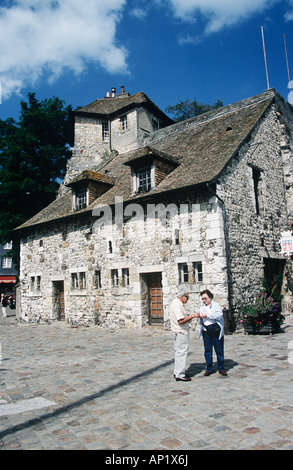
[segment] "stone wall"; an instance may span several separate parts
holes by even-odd
[[[255,129],[250,140],[242,147],[237,157],[232,160],[224,175],[220,178],[216,193],[223,199],[227,218],[227,232],[230,249],[231,289],[231,298],[232,308],[237,309],[242,303],[255,296],[262,286],[264,275],[264,259],[284,260],[279,243],[281,232],[288,229],[288,223],[284,181],[283,165],[280,142],[282,137],[280,130],[278,116],[274,106],[265,116]],[[259,191],[259,213],[257,213],[256,196],[253,178],[254,169],[260,172]]]
[[[49,322],[54,320],[53,297],[53,282],[63,281],[65,294],[65,319],[70,326],[92,325],[96,324],[109,327],[140,327],[149,323],[144,278],[147,273],[162,272],[164,315],[165,323],[168,327],[168,307],[176,294],[179,281],[179,263],[187,263],[189,271],[188,281],[191,291],[191,300],[188,307],[192,313],[199,305],[199,293],[201,289],[212,286],[215,296],[223,307],[228,307],[226,269],[226,258],[223,237],[222,211],[217,199],[194,196],[194,200],[187,198],[176,199],[176,204],[165,200],[165,206],[172,212],[172,217],[162,211],[156,218],[152,217],[154,207],[145,206],[141,208],[144,214],[138,213],[120,227],[111,224],[101,227],[93,225],[94,219],[82,225],[74,224],[67,225],[61,224],[55,228],[50,228],[21,240],[21,304],[22,320],[32,322]],[[85,272],[86,280],[86,289],[72,290],[71,274]],[[194,262],[202,262],[203,276],[201,282],[196,282],[192,269]],[[41,277],[41,287],[39,292],[32,292],[31,279]],[[129,286],[122,284],[122,269],[129,269]],[[113,286],[112,270],[118,270],[119,281],[117,286]],[[100,270],[101,286],[95,286],[95,272]],[[180,241],[176,236],[180,232]]]

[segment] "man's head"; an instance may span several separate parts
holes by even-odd
[[[182,303],[186,303],[187,302],[189,297],[189,293],[188,288],[184,285],[180,286],[179,285],[177,296]]]

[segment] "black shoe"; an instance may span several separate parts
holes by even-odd
[[[178,381],[185,381],[183,382],[187,381],[191,381],[191,378],[189,377],[184,376],[186,377],[175,377],[175,380]]]
[[[185,377],[189,378],[187,377],[191,377],[189,373],[188,375],[186,372]],[[175,375],[174,373],[174,378],[176,378]]]

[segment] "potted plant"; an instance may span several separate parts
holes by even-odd
[[[266,292],[261,292],[254,301],[242,307],[240,315],[240,322],[243,326],[245,331],[249,334],[272,334],[278,332],[285,319],[284,315],[281,312],[281,307],[280,303],[276,302],[273,297]]]

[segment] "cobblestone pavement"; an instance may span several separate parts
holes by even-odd
[[[187,371],[193,376],[191,383],[176,382],[173,377],[173,337],[171,333],[158,328],[148,327],[138,330],[111,330],[96,328],[70,329],[60,322],[49,325],[27,325],[17,323],[14,316],[0,319],[0,338],[2,353],[0,368],[0,449],[41,450],[76,450],[80,449],[115,450],[165,450],[177,453],[184,451],[213,449],[226,450],[293,450],[293,316],[287,317],[282,333],[271,336],[254,336],[237,333],[225,336],[225,360],[228,377],[222,377],[217,372],[209,377],[204,377],[203,344],[192,332]]]

